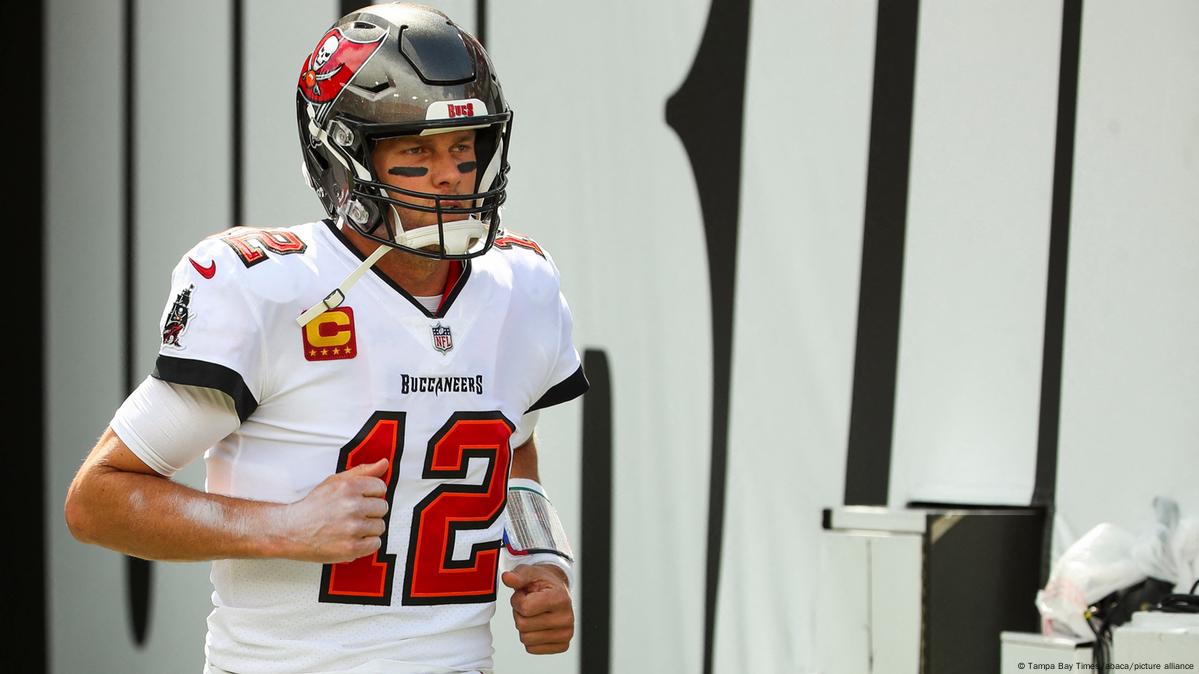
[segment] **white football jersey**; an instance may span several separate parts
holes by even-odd
[[[553,262],[538,245],[522,237],[502,236],[488,254],[468,261],[434,313],[374,269],[353,286],[342,304],[300,328],[295,318],[338,285],[364,259],[332,223],[323,221],[284,229],[237,228],[205,240],[186,254],[174,271],[155,376],[171,382],[217,388],[232,396],[242,426],[206,453],[208,492],[276,502],[296,502],[331,474],[385,457],[391,460],[387,480],[390,508],[383,548],[376,554],[341,565],[277,560],[223,560],[212,563],[214,609],[208,620],[207,657],[214,666],[241,674],[387,670],[389,663],[416,663],[462,671],[490,669],[492,652],[489,623],[494,611],[512,437],[528,435],[519,425],[526,412],[570,400],[588,387],[571,336],[571,318]]]

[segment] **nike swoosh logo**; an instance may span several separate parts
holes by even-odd
[[[208,266],[202,266],[193,259],[189,257],[189,261],[198,273],[206,279],[212,279],[216,272],[216,264],[214,259]]]

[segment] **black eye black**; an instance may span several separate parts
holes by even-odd
[[[388,172],[391,175],[395,175],[407,177],[420,177],[425,175],[429,172],[427,167],[418,167],[396,166],[389,169]]]

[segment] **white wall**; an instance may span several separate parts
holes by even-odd
[[[612,671],[698,671],[702,647],[711,395],[711,346],[706,253],[697,197],[686,153],[663,117],[664,100],[686,77],[704,25],[707,8],[681,0],[653,3],[623,1],[581,4],[553,13],[538,3],[511,3],[490,15],[489,48],[515,113],[511,162],[513,167],[510,205],[504,215],[506,225],[535,237],[550,249],[563,273],[563,285],[575,313],[575,343],[607,351],[614,391]],[[578,429],[577,423],[546,442],[577,475]],[[561,662],[526,662],[520,671],[571,671],[575,656],[558,656]],[[555,498],[577,499],[578,490],[564,495],[558,485],[578,480],[567,474],[554,477]],[[545,424],[559,424],[554,412]]]
[[[751,26],[734,343],[726,521],[713,671],[807,671],[815,664],[816,582],[821,508],[842,500],[852,382],[873,74],[875,2],[824,1],[765,5],[755,9]],[[790,69],[779,68],[781,45],[788,45]],[[779,110],[790,111],[788,124],[778,124]]]
[[[913,119],[911,163],[891,474],[890,504],[900,507],[913,500],[992,504],[1028,504],[1032,491],[1036,456],[1055,136],[1062,6],[1037,0],[970,2],[927,0],[921,2]]]
[[[295,103],[296,85],[302,63],[322,34],[337,19],[339,4],[334,0],[307,0],[301,3],[282,0],[252,0],[243,2],[245,42],[244,46],[243,99],[244,207],[243,222],[227,224],[263,227],[284,226],[324,216],[319,201],[302,177],[300,148],[295,121]],[[263,26],[272,26],[269,31],[258,30]]]
[[[1193,76],[1199,71],[1199,5],[1185,0],[1161,1],[1131,7],[1117,2],[1087,2],[1084,7],[1079,83],[1078,119],[1063,366],[1060,459],[1057,480],[1059,526],[1075,539],[1100,522],[1112,522],[1140,531],[1152,517],[1151,497],[1162,494],[1178,500],[1186,516],[1199,517],[1199,490],[1195,485],[1199,456],[1199,308],[1195,298],[1199,285],[1199,93]]]
[[[127,644],[128,625],[119,611],[99,613],[87,609],[93,606],[123,607],[123,560],[111,552],[76,544],[65,528],[62,512],[68,482],[122,398],[119,292],[121,230],[119,225],[122,163],[120,76],[121,50],[120,1],[46,4],[47,48],[46,128],[49,137],[46,164],[46,234],[47,259],[46,430],[47,596],[48,649],[57,672],[84,671],[90,654],[105,651],[110,643]]]

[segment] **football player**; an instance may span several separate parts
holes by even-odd
[[[121,406],[70,486],[65,515],[75,537],[135,556],[160,560],[213,560],[214,608],[208,619],[206,672],[252,674],[307,672],[487,672],[493,667],[490,624],[499,581],[513,588],[512,615],[529,653],[561,653],[573,637],[570,546],[537,475],[537,410],[573,399],[587,390],[556,268],[548,253],[532,240],[500,230],[499,208],[505,201],[512,116],[488,56],[478,42],[437,10],[388,3],[347,14],[320,38],[301,69],[296,101],[305,175],[327,212],[327,219],[287,228],[235,228],[202,241],[183,256],[173,273],[156,368]],[[205,493],[171,481],[173,473],[203,453],[208,471]]]

